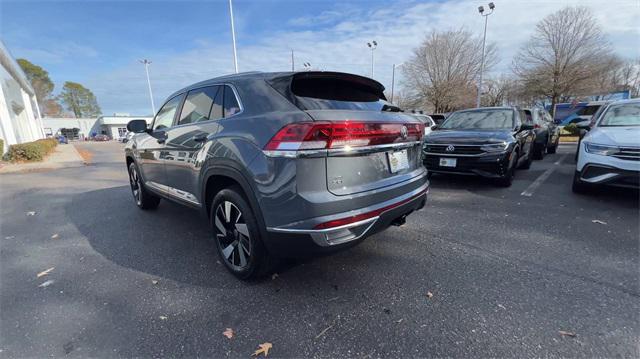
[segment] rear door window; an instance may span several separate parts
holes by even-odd
[[[210,119],[210,112],[218,91],[219,91],[218,85],[199,89],[196,89],[189,92],[183,106],[178,124],[180,125],[205,121]]]

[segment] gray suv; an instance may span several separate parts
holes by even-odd
[[[421,143],[424,131],[423,124],[386,101],[381,84],[368,78],[350,74],[330,72],[248,73],[220,77],[195,84],[173,93],[159,110],[150,127],[142,120],[131,121],[127,128],[137,134],[126,144],[125,153],[131,188],[137,206],[143,209],[155,209],[163,198],[201,210],[208,218],[219,255],[227,268],[239,278],[246,279],[267,274],[278,258],[304,256],[344,249],[389,226],[403,224],[407,215],[424,206],[429,188],[426,169],[422,165]]]

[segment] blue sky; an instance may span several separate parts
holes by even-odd
[[[137,60],[147,57],[153,61],[150,69],[155,101],[159,104],[172,92],[190,83],[232,72],[231,41],[227,1],[58,1],[0,0],[0,37],[16,58],[23,57],[47,69],[59,90],[63,82],[68,80],[82,83],[94,91],[104,113],[123,112],[141,115],[151,113],[143,67]],[[235,0],[234,8],[240,70],[280,71],[291,69],[290,50],[295,50],[297,68],[308,61],[316,69],[344,71],[370,75],[370,54],[365,42],[375,40],[380,44],[376,52],[376,79],[390,87],[392,65],[401,63],[410,57],[412,49],[419,45],[425,34],[434,29],[455,29],[463,27],[480,35],[483,20],[474,9],[489,1],[323,1]],[[565,5],[582,4],[592,7],[618,54],[631,59],[640,55],[640,4],[637,0],[589,1],[566,0],[558,1],[496,1],[496,13],[489,20],[488,40],[497,42],[501,62],[493,69],[494,73],[508,71],[511,58],[532,32],[536,22],[541,18]]]

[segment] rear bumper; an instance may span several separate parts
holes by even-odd
[[[579,173],[580,175],[580,180],[586,183],[593,184],[603,184],[614,186],[636,188],[640,188],[640,171],[623,169],[618,168],[601,164],[587,163]]]
[[[289,226],[287,227],[267,228],[266,245],[272,255],[282,257],[304,257],[331,253],[351,247],[359,243],[367,237],[383,230],[393,224],[403,224],[407,215],[424,207],[428,193],[429,187],[428,182],[420,188],[395,199],[369,207],[325,217],[315,222],[323,222],[335,219],[361,215],[383,209],[383,211],[370,218],[342,226],[325,229],[302,228]]]
[[[501,152],[501,153],[470,157],[463,157],[443,154],[442,156],[437,155],[425,154],[424,160],[424,164],[428,171],[436,173],[444,173],[468,175],[476,175],[491,178],[498,178],[504,176],[508,168],[510,152]],[[449,158],[456,158],[456,167],[444,167],[440,166],[440,157]]]

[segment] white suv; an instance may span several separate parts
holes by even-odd
[[[575,193],[585,193],[592,185],[609,185],[640,188],[640,99],[634,99],[614,102],[608,105],[600,114],[596,120],[593,128],[584,127],[584,129],[590,131],[584,136],[579,145],[577,159],[577,164],[572,188]]]

